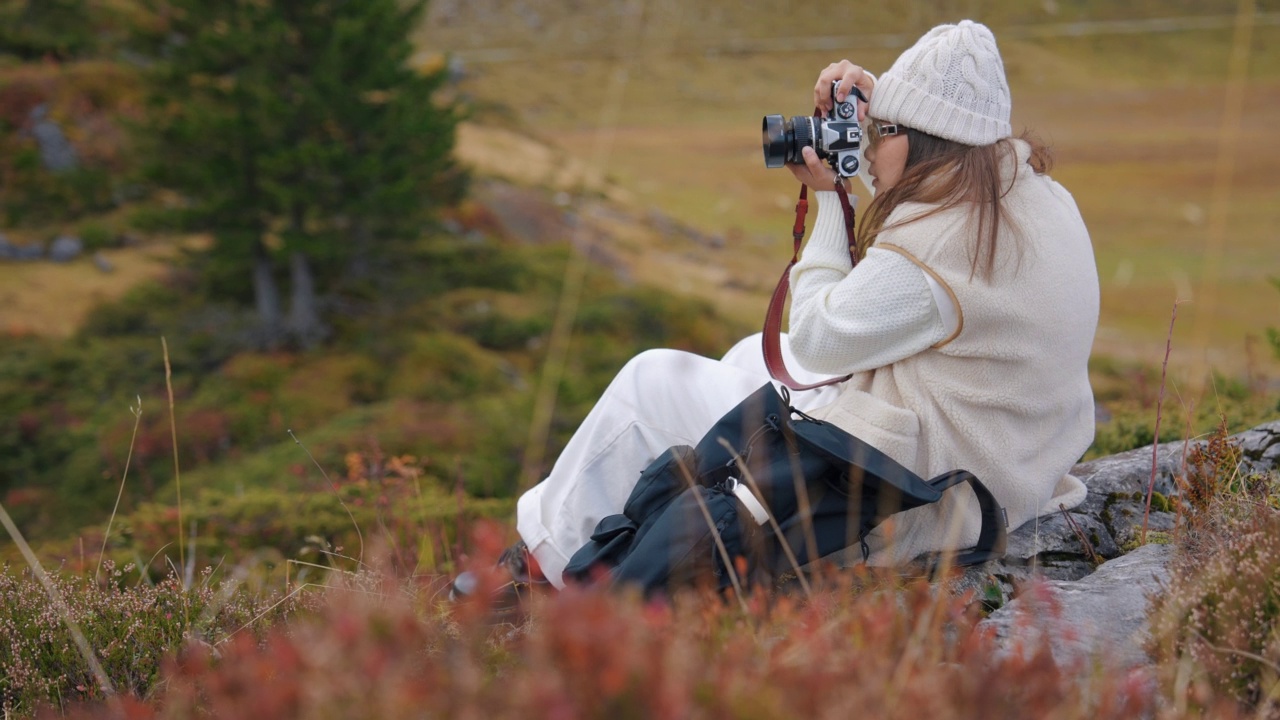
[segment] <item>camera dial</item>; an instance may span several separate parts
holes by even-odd
[[[831,111],[824,116],[794,116],[788,119],[780,115],[766,115],[762,122],[762,147],[767,168],[776,168],[788,164],[804,164],[802,151],[805,146],[813,147],[819,158],[824,159],[843,179],[856,176],[860,165],[859,156],[863,132],[857,120],[857,98],[866,101],[865,95],[855,86],[845,101],[835,103]],[[833,99],[839,86],[839,81],[833,83],[832,94]]]

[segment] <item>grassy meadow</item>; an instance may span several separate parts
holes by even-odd
[[[997,33],[1013,92],[1015,129],[1030,128],[1051,144],[1058,160],[1054,176],[1074,194],[1093,235],[1103,292],[1098,354],[1155,364],[1162,356],[1171,305],[1181,300],[1173,363],[1189,372],[1208,363],[1226,373],[1276,373],[1280,366],[1258,342],[1275,319],[1280,298],[1267,280],[1280,272],[1275,175],[1280,166],[1280,55],[1274,49],[1280,36],[1274,8],[1260,2],[1247,56],[1242,123],[1223,132],[1223,113],[1233,36],[1231,3],[1084,3],[1049,11],[1059,3],[911,3],[903,10],[822,4],[705,3],[696,8],[661,2],[635,4],[633,16],[622,19],[630,4],[610,4],[582,19],[540,8],[544,30],[565,35],[561,43],[542,43],[543,32],[479,32],[483,12],[457,8],[454,24],[425,28],[423,38],[458,50],[468,74],[464,86],[492,116],[522,120],[531,140],[556,148],[555,158],[594,164],[620,195],[639,205],[656,207],[702,231],[726,238],[725,247],[712,250],[656,240],[639,262],[642,277],[662,279],[674,260],[705,267],[701,281],[684,284],[746,322],[756,322],[757,306],[718,292],[731,281],[764,296],[786,258],[795,185],[786,171],[766,171],[760,156],[757,127],[763,114],[800,115],[810,111],[813,79],[825,64],[847,57],[878,73],[932,23],[969,15],[985,19]],[[1210,29],[1138,33],[1098,27],[1079,37],[1034,35],[1069,22],[1193,15],[1226,21]],[[1226,202],[1214,208],[1213,193],[1220,145],[1237,132]],[[1223,213],[1221,237],[1214,240],[1214,213]]]
[[[1274,633],[1280,571],[1275,477],[1239,476],[1222,435],[1280,416],[1280,298],[1280,204],[1275,191],[1280,164],[1280,2],[923,0],[882,5],[658,0],[434,0],[415,38],[421,68],[450,67],[455,79],[443,94],[466,111],[454,151],[470,175],[465,199],[443,211],[376,279],[327,300],[332,333],[320,349],[254,349],[245,342],[248,295],[229,296],[201,260],[212,238],[173,220],[183,197],[135,187],[128,127],[143,114],[137,69],[125,53],[20,62],[0,51],[0,130],[20,153],[32,144],[16,130],[38,97],[80,150],[86,168],[71,190],[0,154],[0,232],[17,245],[75,232],[110,265],[0,262],[0,499],[53,577],[45,585],[15,543],[0,540],[0,704],[6,717],[723,717],[1053,717],[1278,717],[1280,648]],[[1162,381],[1169,383],[1160,438],[1218,437],[1185,474],[1170,599],[1155,611],[1154,668],[1119,673],[1106,662],[1059,668],[1039,645],[1010,655],[972,628],[990,608],[981,598],[898,577],[830,573],[809,597],[714,598],[695,591],[666,605],[584,591],[537,598],[518,624],[495,624],[483,602],[447,603],[448,578],[463,567],[486,568],[511,540],[516,493],[549,464],[615,371],[637,351],[662,345],[716,356],[756,326],[788,253],[796,187],[788,172],[763,168],[757,131],[762,114],[807,115],[816,71],[844,56],[881,72],[928,27],[964,17],[986,21],[997,34],[1013,90],[1015,128],[1032,128],[1056,150],[1055,177],[1074,194],[1092,234],[1102,286],[1102,316],[1091,369],[1102,415],[1091,457],[1150,443]],[[116,38],[141,6],[133,0],[98,0],[90,5],[115,14],[101,35]],[[557,312],[573,307],[573,334],[557,347]],[[1225,593],[1216,622],[1198,610]],[[1237,29],[1237,9],[1250,9],[1253,23]]]

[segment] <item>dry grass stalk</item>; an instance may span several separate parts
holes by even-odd
[[[1066,521],[1081,542],[1090,560],[1093,565],[1100,565],[1102,561],[1080,526],[1068,511],[1064,504],[1059,503],[1059,507]]]
[[[359,557],[356,561],[357,565],[362,565],[364,557],[364,542],[363,535],[353,513],[343,499],[339,490],[328,474],[305,445],[298,439],[291,429],[285,430],[298,446],[302,448],[304,452],[325,479],[330,488],[349,517],[356,532],[360,547]]]
[[[577,250],[571,254],[565,268],[561,290],[548,342],[547,351],[535,398],[533,414],[521,469],[520,491],[530,488],[539,481],[561,379],[568,361],[573,329],[577,318],[579,302],[585,283],[589,257],[596,240],[583,222],[575,226],[572,244]],[[593,173],[599,173],[609,166],[613,142],[619,124],[625,91],[630,79],[629,65],[634,61],[624,55],[618,61],[610,77],[605,100],[600,103],[597,126],[600,130],[590,154],[588,166]],[[641,32],[638,24],[630,29],[637,35]]]
[[[745,592],[737,572],[733,559],[728,552],[726,547],[707,506],[693,479],[693,475],[681,458],[677,457],[681,475],[698,505],[712,535],[716,547],[720,555],[740,606],[744,613],[749,613]]]
[[[1157,404],[1157,412],[1153,435],[1152,463],[1149,484],[1147,492],[1141,537],[1143,545],[1147,542],[1148,523],[1152,498],[1157,474],[1159,441],[1159,435],[1166,384],[1168,361],[1171,349],[1173,328],[1176,320],[1179,301],[1175,301],[1173,305],[1166,342],[1166,350],[1162,366],[1160,389]]]
[[[782,549],[791,566],[804,593],[807,598],[812,598],[812,589],[785,537],[773,513],[768,506],[761,501],[761,505],[765,510],[770,525],[779,541]],[[720,438],[718,442],[733,454],[734,459],[743,475],[743,479],[758,499],[764,497],[748,468],[742,459],[726,439]]]
[[[175,406],[172,379],[171,365],[166,338],[161,337],[170,422],[177,500],[177,533],[180,565],[185,565],[185,553],[184,530],[182,519],[182,502],[178,442],[176,429]]]
[[[137,395],[137,407],[130,407],[130,411],[135,417],[135,421],[120,485],[115,503],[105,531],[97,567],[95,571],[95,580],[99,577],[105,552],[113,523],[117,513],[127,478],[136,441],[141,414],[141,398]]]

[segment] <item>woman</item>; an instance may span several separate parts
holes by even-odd
[[[850,261],[833,173],[808,148],[792,173],[814,191],[819,208],[811,238],[793,272],[788,360],[806,371],[802,383],[821,374],[856,373],[847,383],[793,396],[797,407],[866,440],[924,478],[961,468],[977,474],[1006,509],[1011,530],[1038,516],[1081,503],[1086,487],[1068,472],[1093,439],[1094,415],[1087,366],[1098,314],[1098,283],[1089,236],[1070,193],[1047,176],[1048,152],[1034,140],[1011,138],[1009,90],[995,39],[985,26],[968,21],[931,29],[878,79],[847,60],[825,68],[815,85],[815,105],[831,109],[833,80],[843,89],[856,85],[870,100],[860,109],[868,139],[865,155],[875,197],[861,219],[857,268]],[[717,419],[767,380],[757,337],[744,340],[720,361],[669,350],[643,352],[623,368],[573,437],[546,480],[519,498],[517,527],[523,541],[502,559],[517,581],[543,578],[560,588],[562,569],[602,517],[619,512],[640,470],[670,445],[694,444]],[[868,537],[871,564],[900,564],[924,552],[973,546],[981,526],[977,503],[968,487],[956,487],[939,503],[896,515]]]

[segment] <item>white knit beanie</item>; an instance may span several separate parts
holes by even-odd
[[[880,77],[871,94],[869,114],[880,121],[896,123],[945,139],[973,146],[986,145],[1011,136],[1011,99],[1002,61],[993,34],[982,24],[964,20],[957,25],[943,25],[933,28],[895,61],[891,68]]]

